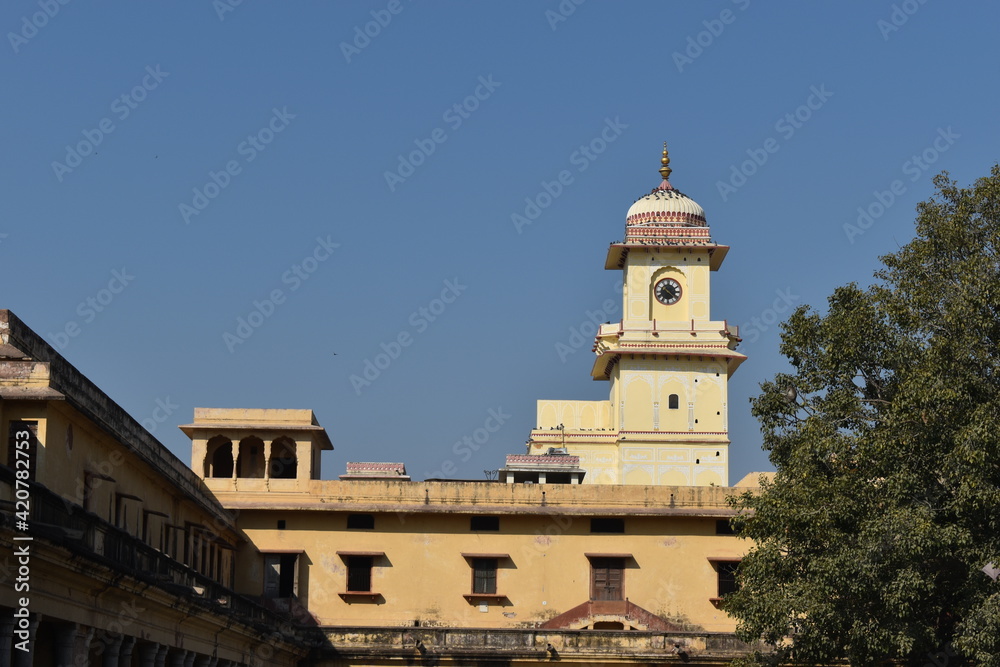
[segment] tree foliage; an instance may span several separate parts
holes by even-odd
[[[820,664],[846,659],[852,666],[892,662],[919,665],[947,662],[1000,665],[1000,582],[983,568],[1000,562],[1000,239],[1000,165],[989,176],[961,189],[945,173],[935,178],[936,195],[917,206],[916,237],[897,252],[884,257],[874,285],[863,289],[852,283],[833,291],[825,315],[803,306],[783,325],[781,350],[793,370],[765,383],[752,404],[777,475],[757,492],[733,498],[742,535],[756,543],[740,567],[740,590],[726,598],[725,609],[738,619],[740,638],[770,645],[749,660]]]

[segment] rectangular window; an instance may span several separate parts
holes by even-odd
[[[495,595],[497,591],[497,574],[498,560],[495,558],[475,558],[473,561],[473,594],[480,594]]]
[[[472,516],[470,520],[470,531],[499,531],[499,517],[495,516]]]
[[[374,529],[374,516],[370,514],[349,514],[347,518],[347,529]]]
[[[288,554],[264,554],[265,562],[264,597],[271,598],[289,598],[297,595],[297,588],[298,582],[297,569],[298,553]]]
[[[737,573],[739,566],[739,562],[723,562],[721,561],[716,563],[718,576],[718,597],[721,598],[728,594],[738,590]]]
[[[623,600],[624,558],[591,558],[592,571],[591,592],[591,600]]]
[[[735,535],[736,533],[732,527],[729,519],[717,519],[716,522],[716,535]]]
[[[349,556],[347,559],[347,592],[371,592],[372,570],[373,558],[370,556]]]
[[[618,518],[595,517],[591,519],[591,533],[625,533],[624,523],[624,519]]]

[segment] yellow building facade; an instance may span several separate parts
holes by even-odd
[[[0,666],[226,667],[298,664],[309,652],[298,623],[258,597],[238,594],[237,576],[245,564],[237,557],[247,542],[234,517],[190,469],[11,312],[0,311],[0,477]]]
[[[352,462],[338,480],[322,479],[321,453],[334,447],[312,410],[196,408],[193,421],[180,427],[192,442],[190,467],[181,462],[12,313],[0,311],[0,431],[6,435],[0,454],[0,545],[18,567],[17,550],[30,543],[30,594],[22,595],[8,577],[0,589],[0,667],[36,665],[127,667],[202,667],[539,664],[607,665],[688,662],[722,665],[745,652],[721,598],[736,586],[735,570],[749,546],[730,531],[728,497],[756,487],[756,474],[728,487],[727,378],[742,362],[736,329],[710,318],[710,277],[729,249],[711,242],[701,207],[671,187],[665,149],[661,184],[629,209],[624,242],[611,245],[605,268],[623,271],[623,320],[599,327],[592,378],[609,382],[609,401],[541,401],[526,453],[509,455],[497,481],[410,480],[402,463]],[[30,460],[30,474],[20,472],[20,459]]]
[[[729,248],[712,241],[703,208],[671,185],[669,159],[665,145],[660,168],[662,183],[632,204],[627,213],[624,242],[610,244],[604,269],[622,271],[622,320],[600,326],[596,339],[592,378],[610,383],[609,401],[538,401],[537,427],[529,434],[528,454],[539,454],[554,446],[580,457],[581,466],[588,471],[584,484],[611,484],[724,486],[728,485],[728,380],[746,357],[735,350],[739,340],[737,327],[710,318],[710,274],[720,268]]]

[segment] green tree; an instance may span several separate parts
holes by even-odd
[[[733,505],[742,511],[735,524],[755,545],[739,569],[740,590],[726,598],[725,609],[738,619],[740,638],[766,646],[747,661],[822,664],[846,660],[852,665],[872,665],[889,661],[920,665],[936,662],[1000,665],[1000,579],[983,568],[1000,560],[1000,185],[1000,165],[969,188],[960,188],[944,174],[935,178],[936,194],[917,206],[916,237],[897,252],[884,257],[874,285],[863,290],[853,283],[833,291],[825,315],[803,306],[782,326],[781,349],[792,369],[763,384],[762,393],[751,402],[777,475],[757,492],[734,497]]]

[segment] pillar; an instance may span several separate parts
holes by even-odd
[[[119,656],[123,641],[123,636],[116,637],[106,637],[104,647],[102,667],[119,667]]]
[[[74,623],[60,625],[56,634],[56,642],[55,653],[56,667],[89,667],[89,656],[90,646],[95,633],[94,628]]]
[[[161,647],[158,643],[144,643],[139,646],[138,652],[139,662],[139,667],[155,667],[155,660]]]
[[[307,482],[311,479],[312,469],[311,460],[312,444],[311,440],[295,440],[296,471],[296,479],[301,482]]]
[[[187,662],[187,655],[191,652],[178,649],[169,653],[169,663],[170,667],[185,667],[185,663]]]
[[[165,645],[160,645],[155,657],[154,662],[154,667],[166,667],[166,660],[168,653],[169,647]]]
[[[136,638],[131,636],[125,636],[121,645],[117,667],[131,667],[132,657],[132,653],[136,642]]]
[[[24,641],[21,636],[14,634],[12,643],[10,663],[11,667],[31,667],[33,658],[34,645],[37,627],[41,617],[37,614],[30,614],[28,620],[27,651],[23,651],[16,648],[16,645]]]
[[[203,478],[207,476],[206,472],[207,458],[207,440],[203,438],[197,438],[192,440],[192,449],[191,466],[199,478]]]
[[[0,608],[3,614],[0,618],[0,667],[10,667],[14,623],[13,610],[6,608]]]

